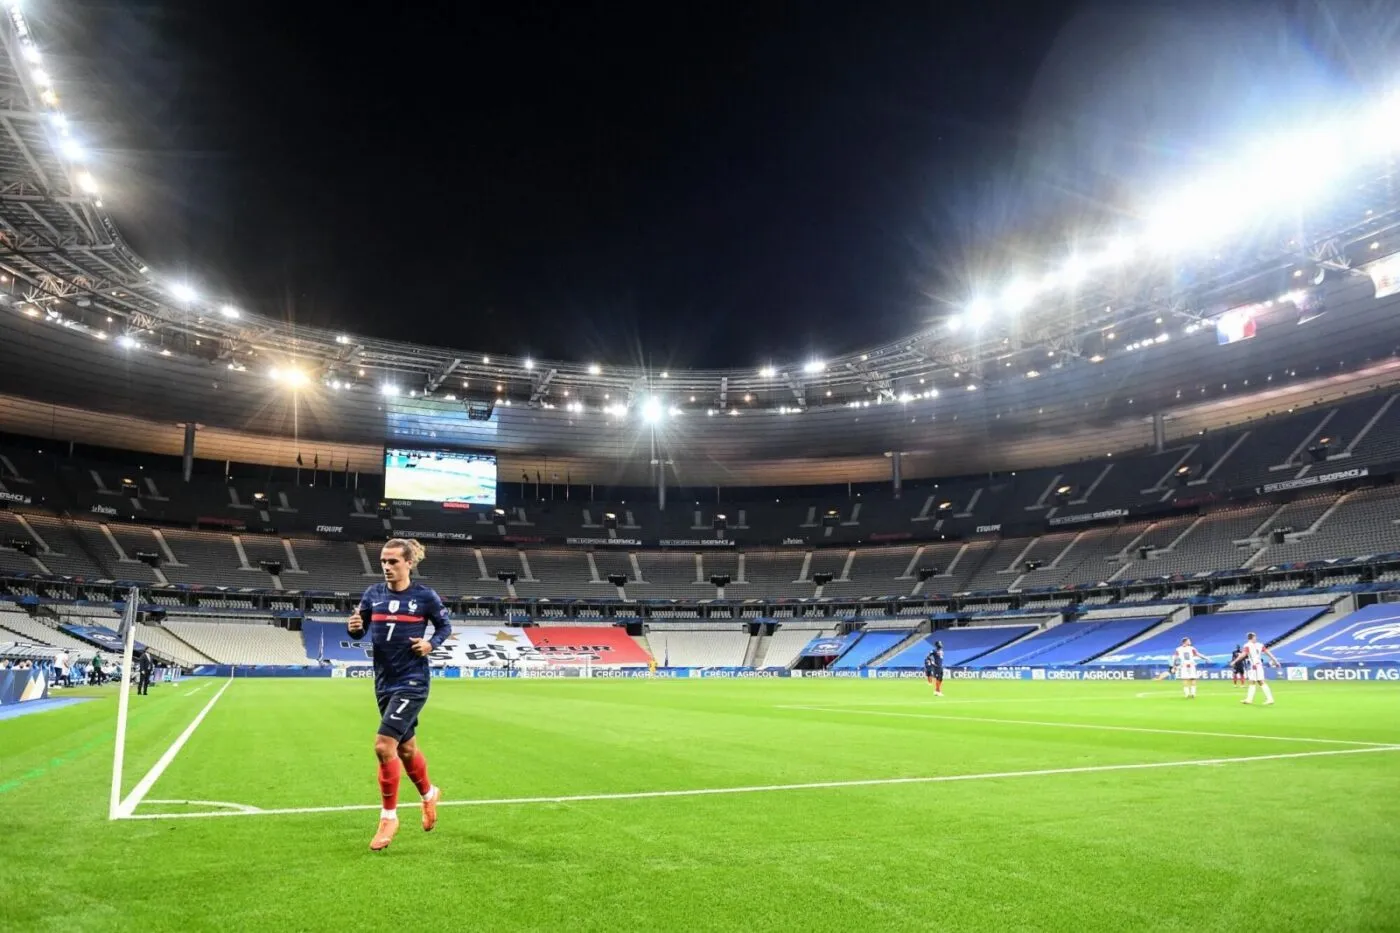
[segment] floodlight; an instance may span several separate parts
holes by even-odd
[[[1066,286],[1072,287],[1083,281],[1087,274],[1088,270],[1086,263],[1077,256],[1071,256],[1066,262],[1060,274],[1060,278]]]
[[[526,358],[523,365],[526,370],[533,370],[535,364],[533,360],[529,358]]]
[[[139,343],[135,338],[128,334],[124,334],[118,337],[118,344],[124,348],[129,349],[133,349],[139,347]]]
[[[825,362],[818,360],[811,360],[804,364],[803,369],[805,373],[812,374],[822,373],[826,368]]]
[[[591,376],[597,376],[601,374],[601,367],[598,363],[589,364],[588,371]]]
[[[987,299],[975,299],[967,305],[965,316],[968,323],[974,327],[980,327],[989,321],[993,312],[993,307]]]
[[[1022,310],[1031,303],[1035,296],[1035,289],[1032,284],[1024,280],[1018,280],[1007,286],[1002,295],[1002,302],[1008,311],[1015,313]]]
[[[1123,236],[1116,238],[1109,243],[1103,257],[1110,262],[1125,262],[1131,258],[1137,249],[1137,243],[1132,237]]]
[[[654,424],[661,420],[664,410],[660,400],[655,397],[650,397],[644,403],[642,407],[642,414],[645,421],[650,424]]]
[[[70,138],[65,138],[61,141],[60,148],[64,155],[71,161],[80,162],[86,158],[86,153],[82,146],[74,140]]]
[[[193,288],[187,283],[174,283],[169,290],[171,295],[178,301],[185,303],[193,302],[196,298],[197,294]]]
[[[80,172],[76,177],[77,184],[82,191],[88,194],[95,195],[98,191],[97,183],[90,172]]]
[[[288,369],[283,374],[283,380],[289,385],[294,388],[298,388],[306,386],[309,382],[309,378],[306,373],[298,369]]]
[[[952,332],[956,332],[961,329],[963,322],[963,314],[953,314],[947,320],[947,327]]]
[[[386,397],[393,397],[399,395],[400,391],[399,387],[390,383],[386,383],[382,385],[380,390],[382,395]]]
[[[762,378],[769,379],[774,377],[776,373],[775,368],[770,365],[766,365],[760,371],[760,375]]]
[[[1361,121],[1364,137],[1363,148],[1365,155],[1374,156],[1386,155],[1400,147],[1400,90],[1378,103],[1367,117]]]

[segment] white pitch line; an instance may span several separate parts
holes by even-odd
[[[184,697],[189,697],[202,690],[207,686],[207,684],[203,684],[192,689],[182,695]]]
[[[223,694],[234,681],[231,677],[216,693],[149,771],[137,784],[125,800],[118,807],[114,818],[123,818],[130,817],[136,808]]]
[[[846,780],[821,782],[617,793],[443,801],[438,806],[502,806],[691,797],[841,788],[944,783],[1107,772],[1177,768],[1400,751],[1400,745],[1204,759],[1178,760],[1159,762],[1101,765],[1048,769],[914,777]],[[237,810],[193,813],[131,814],[122,818],[137,820],[185,819],[250,816],[293,815],[380,810],[379,804]],[[405,804],[409,809],[417,804]]]
[[[1395,743],[1371,742],[1325,738],[1232,733],[1125,726],[1106,724],[1043,721],[916,713],[798,705],[776,705],[776,709],[830,712],[843,714],[943,720],[998,724],[1051,727],[1219,738],[1248,739],[1385,748],[1400,747]]]
[[[234,802],[199,800],[166,800],[146,799],[143,803],[153,806],[161,805],[172,806],[199,806],[223,808],[247,812],[257,812],[260,808]]]

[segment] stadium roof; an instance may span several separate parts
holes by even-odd
[[[202,292],[198,282],[171,279],[146,264],[123,240],[102,202],[103,166],[84,156],[80,129],[69,124],[44,56],[45,42],[62,44],[62,35],[33,36],[18,3],[6,2],[0,40],[0,293],[0,318],[20,349],[38,328],[54,334],[50,353],[64,362],[31,379],[19,395],[157,419],[167,414],[129,394],[124,408],[89,383],[82,398],[66,397],[56,382],[89,380],[118,347],[141,355],[150,386],[187,386],[214,421],[224,400],[198,398],[194,373],[202,370],[231,385],[241,379],[316,387],[370,412],[388,395],[439,400],[601,419],[638,416],[660,404],[662,413],[757,414],[763,420],[805,412],[886,406],[889,413],[863,412],[866,423],[889,422],[879,435],[844,434],[835,419],[822,418],[823,444],[785,428],[749,428],[801,455],[929,449],[942,443],[925,428],[911,439],[904,406],[931,406],[924,421],[1007,417],[1007,428],[1037,407],[1042,429],[1071,433],[1084,428],[1085,408],[1106,418],[1130,413],[1103,393],[1104,378],[1072,376],[1147,351],[1156,361],[1120,363],[1142,383],[1141,399],[1167,398],[1168,376],[1214,380],[1209,360],[1172,336],[1193,335],[1228,308],[1274,296],[1296,278],[1350,280],[1363,262],[1399,249],[1400,200],[1389,137],[1378,158],[1346,162],[1334,148],[1314,154],[1339,160],[1332,171],[1314,171],[1329,182],[1297,210],[1276,211],[1252,224],[1227,224],[1200,199],[1180,202],[1216,225],[1192,231],[1178,212],[1158,217],[1130,236],[1105,237],[1075,260],[1028,270],[990,299],[976,299],[950,323],[895,342],[822,359],[799,359],[720,370],[663,371],[507,356],[377,339],[296,325]],[[533,429],[517,416],[518,437],[507,437],[503,420],[498,447],[610,456],[562,433]],[[382,432],[382,416],[365,417],[363,432],[329,418],[323,431],[333,439],[374,444],[368,425]],[[716,430],[736,434],[731,418],[692,437],[696,458],[721,456]],[[974,413],[960,390],[1002,388],[1003,402],[983,401]],[[741,440],[727,457],[782,456]],[[248,427],[247,407],[231,412],[223,427]],[[1147,379],[1154,367],[1163,374],[1159,386]],[[38,358],[16,360],[15,374]],[[1286,188],[1275,206],[1290,206]],[[134,378],[126,360],[120,378]]]

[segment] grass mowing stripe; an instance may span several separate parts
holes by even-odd
[[[1332,744],[1383,749],[1398,747],[1391,743],[1371,742],[1325,738],[1247,734],[1125,726],[1106,724],[1021,720],[966,716],[916,713],[800,705],[776,705],[776,709],[828,712],[845,714],[958,721],[1010,725],[1055,727],[1216,738],[1245,739]]]
[[[44,765],[0,784],[0,794],[8,793],[43,777],[59,767],[73,762],[95,749],[108,744],[113,740],[115,730],[110,728],[88,741],[51,759]],[[148,707],[129,713],[129,722],[142,721],[154,710]]]
[[[683,789],[621,793],[484,799],[439,802],[440,807],[467,806],[503,806],[690,797],[858,787],[944,783],[1107,772],[1206,766],[1400,751],[1400,745],[1381,745],[1366,747],[1264,755],[1089,766],[951,775],[887,778],[716,788]],[[378,810],[380,805],[353,805],[262,809],[252,808],[213,812],[158,814],[127,814],[120,818],[142,820],[310,814]],[[248,806],[233,804],[222,804],[226,806]],[[405,804],[406,809],[417,804]]]

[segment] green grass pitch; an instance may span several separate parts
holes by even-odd
[[[274,810],[363,805],[361,810],[108,821],[115,697],[109,687],[84,704],[0,721],[0,802],[6,845],[0,864],[0,928],[7,930],[842,930],[1376,930],[1400,928],[1400,690],[1388,684],[1279,683],[1275,707],[1244,707],[1230,684],[1206,683],[1191,702],[1169,683],[951,682],[942,701],[921,681],[783,680],[623,681],[438,681],[420,727],[420,739],[447,802],[756,787],[748,792],[444,806],[436,832],[423,834],[413,807],[389,851],[370,853],[378,795],[371,745],[377,719],[370,683],[357,680],[235,680],[157,781],[135,815],[219,812],[216,806],[152,801],[208,801]],[[223,683],[188,679],[133,698],[123,792],[137,784]],[[892,778],[972,778],[883,784]],[[402,802],[418,800],[406,779]]]

